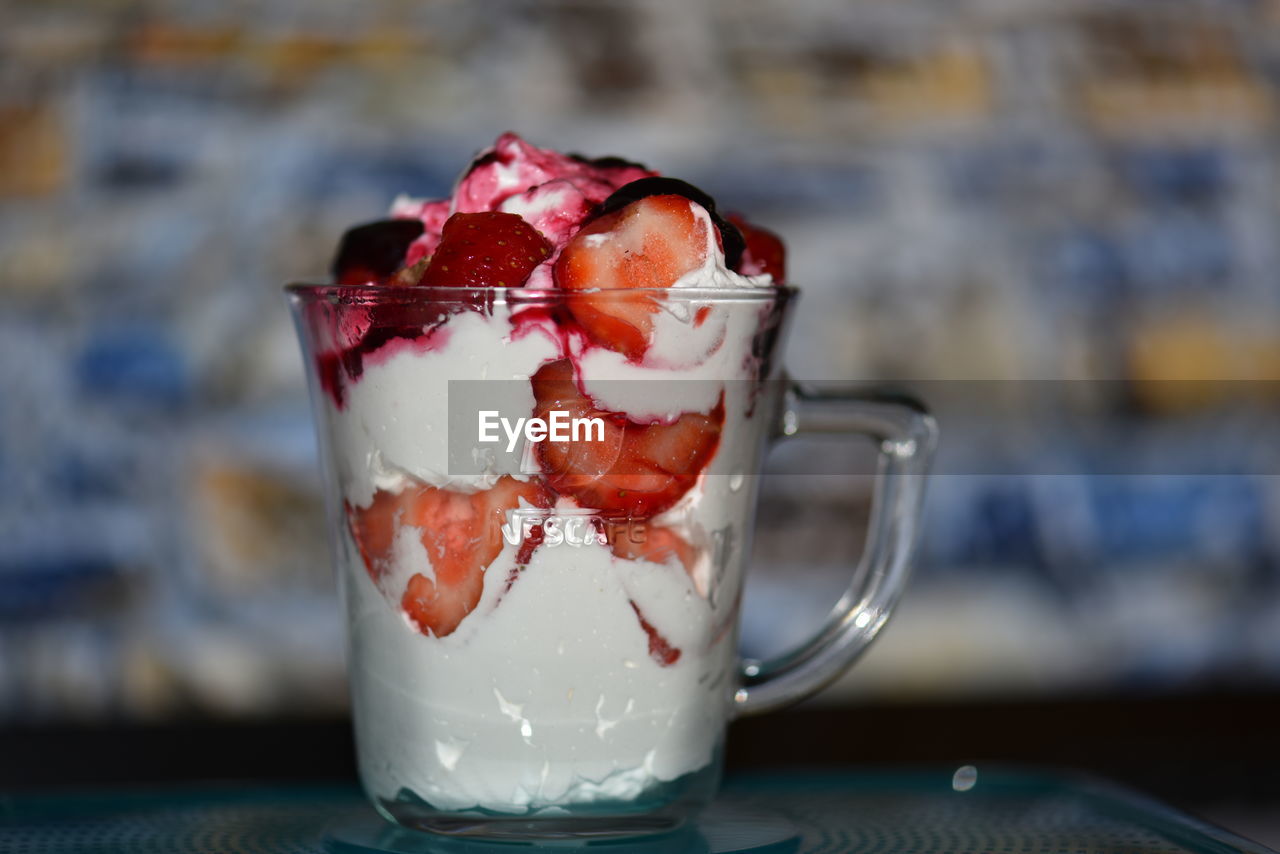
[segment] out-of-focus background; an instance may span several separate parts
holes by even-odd
[[[336,239],[349,224],[380,217],[395,194],[443,195],[473,152],[509,128],[544,146],[631,157],[693,182],[784,235],[803,295],[787,357],[794,376],[817,381],[889,381],[969,401],[970,415],[1007,396],[1049,398],[1049,413],[1011,441],[998,417],[948,421],[914,587],[880,645],[807,712],[843,732],[849,758],[926,759],[960,754],[1124,767],[1106,757],[1190,758],[1278,798],[1275,779],[1248,770],[1277,758],[1280,682],[1280,477],[1272,436],[1280,374],[1280,4],[1269,0],[1165,3],[978,0],[971,2],[389,2],[10,2],[0,7],[0,724],[14,745],[57,742],[98,728],[339,721],[345,708],[341,626],[327,559],[302,367],[280,289],[287,280],[322,277]],[[859,542],[866,478],[778,476],[767,481],[744,642],[762,652],[801,637],[833,599]],[[741,762],[771,759],[772,730],[744,730]],[[886,742],[869,731],[906,719],[920,726]]]

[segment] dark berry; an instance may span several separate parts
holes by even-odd
[[[352,228],[343,235],[330,269],[337,284],[354,285],[377,284],[383,282],[400,268],[408,248],[425,230],[421,221],[407,219],[395,219],[372,222]]]

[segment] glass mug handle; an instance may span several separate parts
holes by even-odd
[[[799,435],[828,435],[868,437],[879,444],[879,463],[865,547],[849,585],[816,635],[800,647],[767,660],[744,659],[740,664],[739,685],[733,697],[734,717],[770,711],[805,698],[831,683],[857,659],[882,628],[905,585],[919,528],[924,480],[937,439],[937,425],[922,405],[908,398],[844,393],[815,393],[793,383],[789,384],[773,439],[780,440]]]

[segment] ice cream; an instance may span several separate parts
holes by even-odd
[[[752,487],[744,484],[765,435],[754,397],[778,321],[776,291],[784,276],[781,243],[740,218],[724,219],[705,193],[628,161],[560,155],[506,133],[466,169],[449,200],[396,199],[389,219],[348,231],[335,262],[335,280],[351,292],[308,308],[322,402],[322,429],[334,464],[343,530],[340,561],[351,626],[350,662],[362,780],[383,804],[412,803],[443,811],[534,815],[662,797],[713,769],[733,687],[734,625]],[[568,442],[534,434],[523,456],[484,455],[476,469],[463,471],[449,461],[449,382],[498,381],[517,390],[516,410],[545,426],[561,414],[599,428],[598,438]]]

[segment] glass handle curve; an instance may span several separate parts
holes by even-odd
[[[908,398],[857,394],[816,394],[794,384],[788,388],[775,440],[800,435],[829,435],[869,437],[879,445],[879,460],[865,547],[849,584],[816,635],[796,649],[766,660],[745,659],[740,663],[739,684],[731,700],[735,717],[769,711],[802,700],[830,684],[857,659],[884,626],[906,583],[919,530],[925,478],[937,440],[937,425],[922,404]]]

